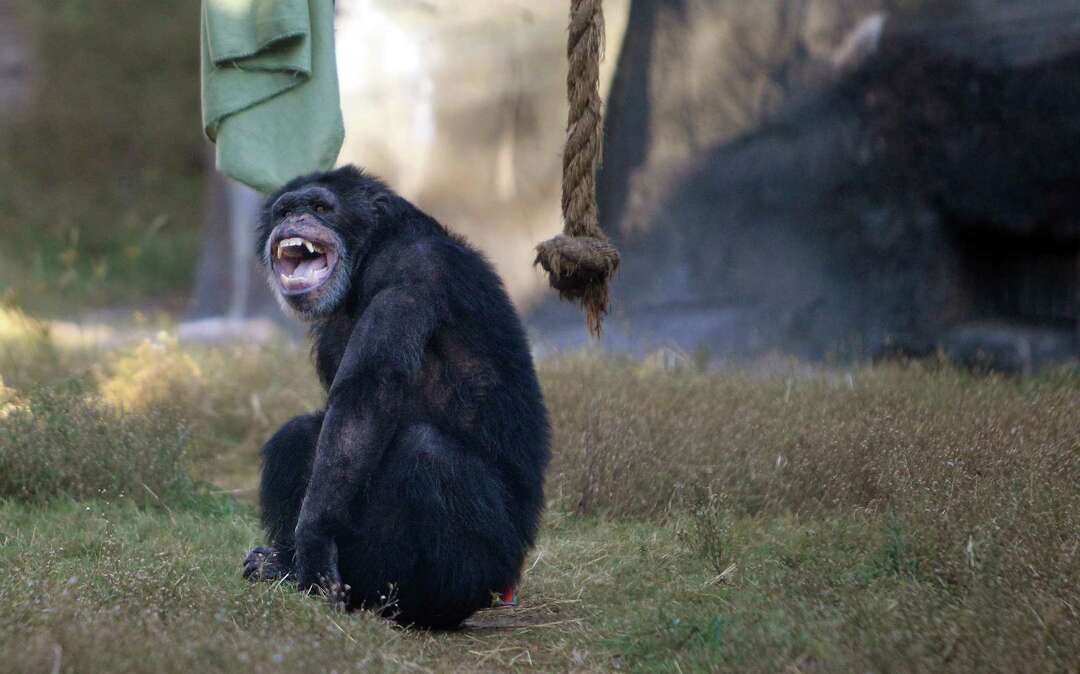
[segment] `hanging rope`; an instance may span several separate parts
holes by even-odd
[[[599,337],[602,319],[609,309],[608,282],[619,266],[619,254],[599,226],[596,192],[596,174],[601,160],[603,131],[599,90],[599,64],[604,44],[604,23],[601,0],[571,0],[570,24],[568,42],[568,66],[567,84],[569,104],[566,144],[563,159],[562,206],[564,233],[538,245],[536,262],[549,274],[549,283],[563,299],[580,302],[585,310],[589,332]]]

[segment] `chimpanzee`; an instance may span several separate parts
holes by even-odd
[[[523,558],[534,541],[543,504],[543,475],[550,455],[547,414],[523,327],[498,276],[480,253],[374,177],[350,166],[295,179],[266,201],[258,231],[259,253],[283,307],[309,323],[316,369],[327,392],[326,409],[290,420],[262,447],[261,510],[269,547],[254,548],[244,561],[244,576],[254,579],[294,578],[302,591],[321,590],[349,609],[370,608],[406,625],[450,630],[518,581]]]

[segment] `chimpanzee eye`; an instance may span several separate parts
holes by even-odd
[[[328,212],[328,208],[324,205],[319,204],[316,208],[316,212],[320,214],[324,214]]]
[[[290,209],[291,210],[286,210],[283,215],[283,217],[287,218],[292,216],[294,212]]]

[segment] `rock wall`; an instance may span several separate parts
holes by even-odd
[[[719,2],[634,2],[610,100],[605,167],[601,182],[602,219],[625,253],[605,342],[611,348],[642,351],[662,345],[724,357],[752,356],[776,350],[817,358],[837,355],[925,354],[942,347],[966,361],[987,357],[1006,368],[1028,367],[1075,353],[1080,244],[1080,40],[1061,25],[1076,27],[1080,11],[1056,0],[1026,4],[1028,23],[1021,27],[1012,5],[983,0],[902,12],[879,2],[796,2],[741,3]],[[534,324],[550,349],[583,343],[566,308],[549,305],[537,312]],[[996,30],[1000,39],[975,40]],[[1010,20],[1015,32],[1001,37]]]

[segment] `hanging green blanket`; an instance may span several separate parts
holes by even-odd
[[[334,0],[202,0],[201,53],[202,114],[205,134],[216,146],[217,167],[222,172],[263,192],[273,191],[297,175],[332,168],[344,138],[334,51]]]

